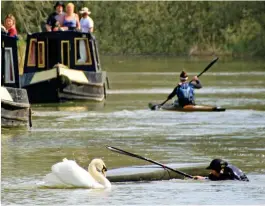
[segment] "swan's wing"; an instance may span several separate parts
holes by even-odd
[[[98,188],[103,188],[103,186],[96,182],[92,176],[84,169],[78,165],[75,161],[64,159],[63,162],[60,162],[52,166],[52,173],[57,176],[59,180],[65,184],[66,184],[79,187]]]
[[[44,185],[50,187],[61,187],[61,186],[65,187],[70,186],[65,184],[59,179],[58,179],[56,175],[52,173],[50,173],[48,174],[44,177]]]

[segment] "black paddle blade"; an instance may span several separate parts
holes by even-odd
[[[152,110],[159,110],[160,109],[160,105],[149,103],[148,105],[151,111]]]
[[[216,58],[212,60],[208,66],[198,75],[196,76],[199,77],[204,73],[214,64],[218,61],[219,57],[216,57]]]
[[[115,147],[107,146],[106,147],[106,148],[112,151],[120,154],[127,155],[129,156],[138,158],[146,160],[144,158],[138,155],[125,151]]]
[[[122,154],[125,154],[123,152],[118,149],[115,148],[110,146],[106,146],[106,148],[112,151]]]

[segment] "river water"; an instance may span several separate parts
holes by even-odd
[[[164,57],[102,57],[103,68],[109,72],[110,88],[106,103],[96,103],[72,102],[61,104],[33,105],[33,129],[16,129],[8,130],[2,129],[2,170],[1,195],[3,205],[12,204],[39,205],[111,205],[142,204],[146,205],[163,204],[216,204],[220,205],[229,204],[265,204],[265,100],[265,61],[260,59],[250,60],[241,60],[221,59],[206,73],[201,78],[203,89],[196,91],[196,104],[218,105],[227,108],[227,112],[213,113],[189,113],[158,111],[149,111],[147,106],[149,102],[162,102],[175,86],[179,74],[182,68],[186,68],[190,76],[195,75],[204,69],[211,59]],[[145,162],[109,151],[104,147],[108,145],[115,146],[164,163],[187,163],[191,165],[199,163],[208,164],[214,158],[222,158],[237,166],[245,172],[249,178],[251,182],[235,182],[231,181],[211,182],[188,180],[178,180],[142,182],[113,183],[111,190],[67,189],[44,189],[37,186],[45,175],[50,172],[51,166],[65,157],[76,160],[81,166],[87,167],[92,159],[98,157],[103,159],[109,169],[137,165],[149,165]]]

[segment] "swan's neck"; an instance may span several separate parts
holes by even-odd
[[[102,173],[98,172],[95,166],[93,165],[89,165],[88,170],[88,171],[94,179],[105,187],[111,187],[111,183],[109,181]]]

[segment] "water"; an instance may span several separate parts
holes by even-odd
[[[215,113],[182,113],[161,111],[157,112],[149,111],[147,107],[148,102],[162,102],[175,85],[177,77],[182,68],[186,68],[190,76],[197,74],[210,62],[210,58],[202,59],[135,57],[126,58],[122,57],[103,57],[103,66],[108,71],[111,89],[106,103],[76,103],[72,102],[64,104],[34,105],[33,128],[28,130],[22,129],[2,130],[2,204],[49,205],[99,205],[109,205],[142,204],[146,205],[163,204],[241,204],[265,204],[265,146],[264,142],[265,132],[265,69],[263,60],[220,60],[207,72],[201,78],[204,88],[196,92],[196,100],[198,104],[205,104],[222,106],[227,108],[227,112]],[[192,165],[196,163],[208,164],[212,158],[223,158],[237,166],[247,173],[250,182],[235,182],[231,181],[217,182],[209,182],[185,180],[173,180],[167,181],[114,183],[111,190],[64,189],[41,189],[37,185],[50,170],[51,166],[63,158],[74,159],[83,167],[87,167],[91,160],[98,157],[103,159],[109,169],[135,165],[146,165],[146,162],[111,152],[106,149],[106,145],[115,146],[164,163],[187,163]]]

